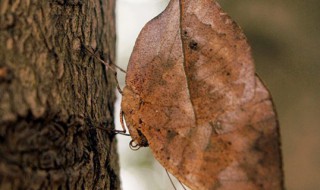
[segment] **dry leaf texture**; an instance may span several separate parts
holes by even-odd
[[[249,46],[244,35],[239,27],[223,12],[215,1],[209,0],[171,0],[166,10],[147,24],[143,29],[138,38],[128,67],[122,105],[127,125],[133,140],[141,146],[149,146],[157,160],[169,171],[182,182],[193,190],[238,189],[253,190],[262,189],[275,190],[283,188],[280,145],[277,119],[269,93],[256,75]]]

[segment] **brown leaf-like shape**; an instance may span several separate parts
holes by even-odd
[[[283,185],[278,123],[270,95],[260,80],[255,74],[250,48],[242,31],[220,8],[216,2],[211,0],[171,0],[166,10],[147,24],[138,37],[128,68],[122,103],[122,107],[130,134],[135,142],[141,146],[149,146],[157,160],[169,171],[182,182],[194,190],[233,189],[255,190],[262,189],[273,190],[282,189]]]

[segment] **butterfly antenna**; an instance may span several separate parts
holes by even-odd
[[[187,190],[183,183],[179,180],[178,180],[184,190]]]
[[[169,179],[174,189],[177,190],[170,176],[169,172],[165,169],[166,172],[168,177],[169,177]]]

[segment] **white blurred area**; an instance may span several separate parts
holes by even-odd
[[[164,168],[156,161],[148,148],[142,148],[137,151],[134,151],[129,148],[130,137],[117,135],[118,145],[118,149],[120,160],[120,169],[122,188],[124,190],[174,190],[167,175]],[[117,64],[122,68],[126,69],[135,41],[140,31],[145,24],[164,10],[170,0],[117,0],[116,16],[117,28]],[[119,115],[121,96],[117,91],[118,98],[116,102],[115,112],[116,122],[116,128],[121,129],[119,118]],[[124,81],[125,75],[119,72],[118,77],[121,88],[123,88],[125,83]],[[179,183],[172,176],[171,178],[175,181],[177,190],[183,189]]]

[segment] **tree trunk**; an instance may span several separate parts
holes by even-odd
[[[106,71],[103,65],[95,61],[85,52],[84,47],[90,47],[97,50],[102,59],[113,61],[115,56],[115,41],[114,0],[89,0],[85,1],[77,0],[0,0],[0,189],[120,189],[118,160],[114,135],[96,129],[95,126],[104,126],[109,129],[113,129],[113,109],[115,84],[112,72]]]

